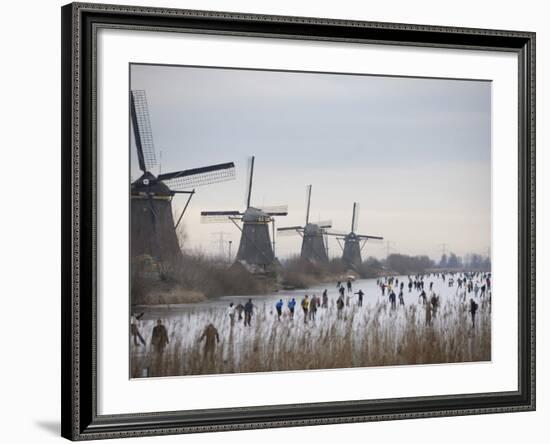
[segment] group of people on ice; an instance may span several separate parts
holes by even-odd
[[[472,328],[475,328],[476,314],[479,308],[479,303],[490,304],[491,300],[491,273],[476,272],[448,273],[437,273],[408,276],[407,283],[404,278],[392,277],[379,278],[376,282],[383,298],[387,297],[391,310],[397,310],[397,303],[401,306],[405,306],[404,292],[406,287],[411,294],[412,290],[419,291],[417,303],[422,305],[425,309],[426,325],[432,325],[432,319],[436,317],[440,304],[440,297],[434,290],[434,280],[440,279],[451,287],[456,284],[456,295],[462,302],[466,304],[466,297],[471,296],[467,306],[471,319]],[[318,310],[328,309],[330,299],[326,288],[321,296],[305,294],[299,302],[293,297],[285,302],[280,298],[275,304],[275,313],[280,322],[286,313],[290,321],[294,320],[298,304],[302,311],[304,323],[315,322]],[[337,282],[336,288],[338,296],[335,302],[336,307],[337,319],[342,319],[345,307],[349,307],[351,298],[357,295],[357,307],[362,307],[365,294],[361,289],[354,293],[352,280],[348,279],[345,283]],[[232,301],[227,309],[227,315],[232,329],[237,322],[243,322],[245,327],[251,327],[255,308],[251,298],[247,302],[235,305]],[[204,329],[198,341],[204,343],[204,356],[206,360],[212,358],[216,345],[220,340],[218,329],[210,322]],[[166,328],[159,319],[152,333],[151,344],[157,353],[162,354],[169,342]],[[146,344],[136,325],[140,316],[132,316],[131,333],[135,345]]]
[[[448,282],[448,286],[452,287],[457,284],[456,294],[462,302],[466,303],[467,296],[473,294],[468,303],[468,311],[470,315],[473,329],[475,326],[475,320],[479,305],[476,301],[479,297],[483,302],[486,297],[490,304],[491,292],[491,273],[478,272],[448,273],[443,272],[439,273],[421,274],[412,277],[408,276],[407,288],[409,293],[413,290],[420,291],[418,300],[426,309],[426,324],[431,326],[432,318],[436,316],[437,311],[440,304],[440,296],[433,291],[434,279],[440,279]],[[377,283],[380,288],[383,297],[387,291],[392,310],[396,308],[396,298],[394,289],[399,291],[399,301],[400,305],[404,305],[404,298],[403,293],[405,284],[402,278],[401,283],[397,277],[386,277],[383,279],[378,279]],[[428,298],[425,288],[425,280],[430,279],[429,286],[430,297]]]
[[[377,284],[381,291],[382,296],[384,297],[387,291],[391,309],[394,310],[397,308],[397,297],[395,293],[394,288],[399,290],[398,299],[399,297],[399,306],[405,306],[403,291],[404,285],[403,281],[399,282],[399,279],[395,277],[386,277],[383,279],[377,279]],[[425,300],[425,293],[422,284],[422,293],[418,296],[424,300]],[[420,290],[421,286],[420,286],[415,279],[415,290]],[[412,282],[409,278],[409,292],[411,292]]]

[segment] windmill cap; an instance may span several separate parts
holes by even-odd
[[[170,196],[174,194],[167,185],[157,179],[152,173],[146,172],[131,184],[131,188],[132,192],[138,193],[141,191],[146,191],[153,194]]]
[[[309,223],[305,226],[305,230],[306,234],[322,234],[322,230],[320,228],[318,224],[310,223]]]

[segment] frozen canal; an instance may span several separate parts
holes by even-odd
[[[441,297],[437,312],[427,313],[429,305],[424,305],[419,297],[420,291],[413,288],[409,293],[407,276],[397,276],[399,283],[403,282],[404,305],[392,310],[389,304],[388,291],[383,297],[376,279],[363,279],[354,281],[351,294],[346,291],[345,298],[349,297],[349,306],[344,307],[342,319],[338,319],[336,305],[338,294],[336,283],[324,284],[304,290],[281,291],[265,295],[224,297],[203,303],[179,305],[136,307],[136,312],[144,312],[138,327],[148,345],[137,347],[131,342],[132,372],[133,377],[151,376],[302,369],[442,362],[458,362],[490,359],[490,298],[475,297],[473,291],[465,295],[457,287],[457,274],[451,287],[438,276],[424,276],[424,288],[429,299],[431,294],[429,282],[433,282],[433,292]],[[329,299],[328,308],[318,308],[316,319],[305,324],[300,302],[305,295],[321,297],[326,287]],[[230,302],[244,305],[250,298],[255,306],[250,328],[237,321],[231,326],[227,310]],[[162,357],[156,359],[150,345],[153,326],[159,318],[166,326],[170,342]],[[205,358],[200,337],[206,326],[211,323],[218,330],[219,338],[213,358]],[[471,327],[468,301],[473,297],[479,305],[475,328]],[[292,297],[297,301],[294,320],[289,320],[287,304]],[[275,305],[280,298],[284,301],[283,316],[278,322]],[[364,293],[363,306],[358,307],[358,297],[354,293],[360,290]],[[479,275],[471,281],[480,287],[484,282],[483,276]],[[154,359],[162,360],[155,368]],[[396,297],[400,290],[394,285]]]

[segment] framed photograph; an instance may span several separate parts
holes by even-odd
[[[62,7],[62,257],[62,436],[78,440],[535,410],[535,34],[526,32],[75,3]]]

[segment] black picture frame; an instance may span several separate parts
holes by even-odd
[[[461,28],[314,18],[275,16],[95,4],[73,3],[62,7],[62,80],[62,363],[62,437],[77,440],[324,424],[523,411],[535,410],[535,33],[529,32]],[[101,27],[110,27],[179,32],[192,32],[362,43],[368,43],[513,52],[517,54],[519,70],[519,132],[518,145],[519,167],[519,228],[517,241],[519,249],[518,391],[506,392],[339,402],[128,414],[101,416],[97,414],[96,367],[96,180],[97,174],[95,136],[95,47],[96,31]]]

